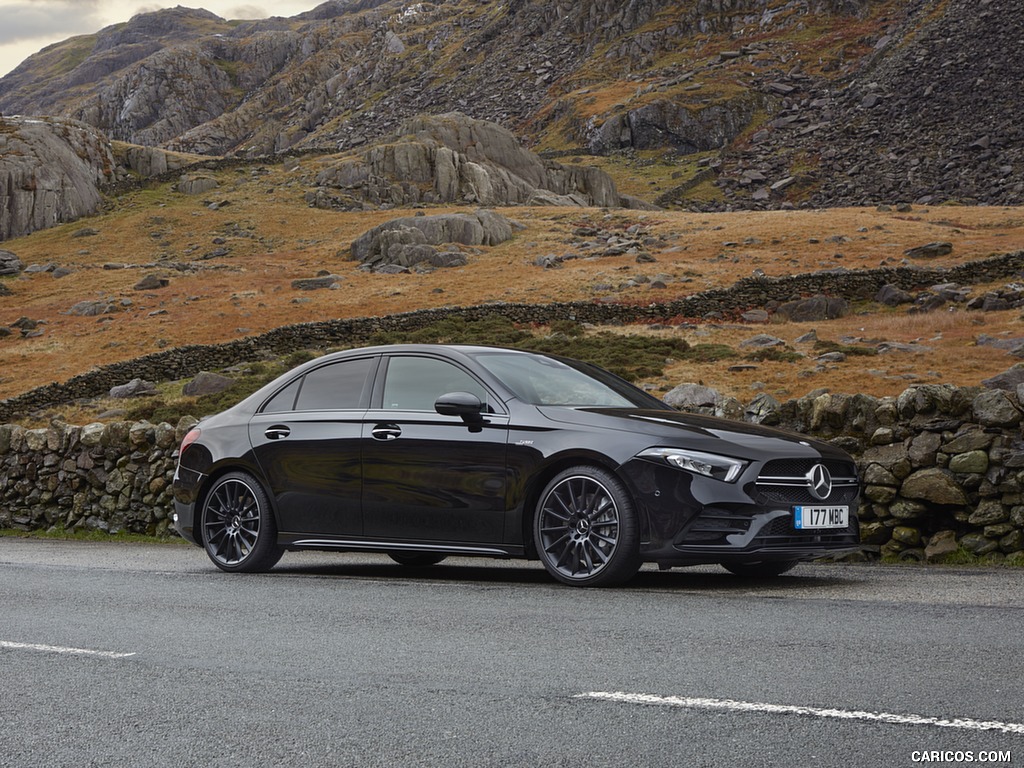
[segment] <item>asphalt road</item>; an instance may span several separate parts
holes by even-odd
[[[715,568],[643,572],[628,588],[581,591],[554,584],[537,564],[454,559],[429,569],[402,568],[379,556],[289,553],[273,573],[256,576],[223,575],[195,548],[0,539],[0,765],[7,766],[590,766],[887,766],[1024,763],[1024,570],[805,565],[769,583],[739,579]]]

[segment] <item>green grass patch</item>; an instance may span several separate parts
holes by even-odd
[[[763,349],[748,353],[744,355],[744,359],[756,362],[785,362],[789,363],[802,361],[806,358],[801,354],[795,351],[787,349],[770,348],[768,349]]]
[[[740,355],[735,350],[727,345],[719,344],[704,343],[691,346],[690,349],[682,356],[685,360],[696,363],[711,363],[738,357]]]

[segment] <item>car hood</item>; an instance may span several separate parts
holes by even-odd
[[[824,457],[850,460],[848,455],[840,449],[797,433],[709,416],[703,416],[667,410],[640,409],[540,407],[544,416],[553,421],[581,426],[616,430],[649,436],[651,446],[682,447],[751,460],[763,459],[778,456],[815,458]]]

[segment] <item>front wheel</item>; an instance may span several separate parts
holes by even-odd
[[[210,559],[221,570],[232,572],[259,572],[269,570],[280,560],[284,550],[277,544],[277,531],[268,497],[257,480],[246,472],[233,471],[220,478],[207,494],[202,506],[201,519],[203,545]]]
[[[638,523],[634,505],[627,490],[619,479],[606,470],[591,466],[575,466],[560,473],[544,488],[534,521],[534,534],[539,556],[545,568],[556,579],[569,585],[598,587],[622,584],[634,576],[640,567]]]
[[[769,578],[778,576],[791,570],[797,565],[799,561],[768,561],[748,563],[738,562],[722,564],[725,569],[737,576],[757,578]]]

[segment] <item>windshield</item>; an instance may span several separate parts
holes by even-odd
[[[474,358],[487,370],[502,382],[522,401],[540,406],[606,407],[617,408],[665,408],[664,404],[618,377],[594,365],[566,359],[560,359],[525,353],[496,352],[475,353]]]

